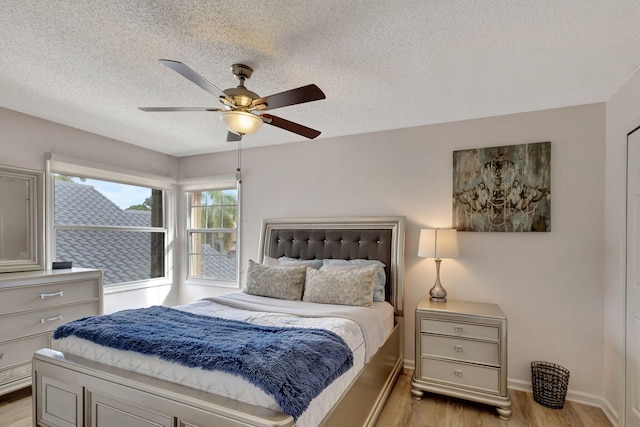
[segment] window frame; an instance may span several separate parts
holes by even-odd
[[[182,218],[180,229],[182,233],[181,244],[184,248],[182,252],[182,262],[184,269],[181,275],[184,284],[189,285],[199,285],[238,289],[240,287],[241,267],[241,215],[242,209],[241,182],[236,175],[224,175],[219,176],[185,179],[179,181],[179,192],[181,196],[182,206],[179,211]],[[190,251],[190,233],[200,231],[217,230],[219,229],[212,229],[190,228],[190,211],[191,205],[190,198],[190,194],[195,192],[225,190],[226,189],[235,189],[237,192],[237,215],[235,232],[236,234],[236,272],[234,281],[226,281],[218,279],[204,278],[194,277],[190,276],[190,261],[189,257]]]
[[[46,160],[46,226],[47,232],[50,237],[47,241],[47,266],[56,258],[56,230],[112,231],[116,230],[128,232],[162,232],[164,236],[164,273],[163,277],[145,279],[134,281],[109,284],[103,284],[105,294],[167,285],[171,285],[174,281],[171,275],[173,271],[173,257],[170,250],[175,233],[174,214],[176,181],[172,178],[129,170],[113,166],[73,158],[48,152]],[[110,226],[69,225],[55,226],[55,174],[60,174],[144,187],[163,191],[163,217],[164,227]]]

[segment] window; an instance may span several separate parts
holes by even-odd
[[[238,271],[238,265],[237,250],[239,213],[238,204],[238,188],[234,187],[186,192],[188,201],[187,245],[188,249],[188,279],[204,279],[221,282],[237,283]]]
[[[104,284],[109,285],[141,281],[166,277],[166,249],[167,232],[165,214],[165,191],[157,188],[126,184],[100,179],[53,173],[53,260],[72,261],[74,267],[95,268],[102,269],[104,273]]]

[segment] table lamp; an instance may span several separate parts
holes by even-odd
[[[429,292],[431,301],[438,302],[446,302],[447,291],[442,287],[439,276],[440,272],[440,265],[442,258],[458,258],[457,230],[453,229],[421,229],[420,234],[418,252],[418,257],[434,258],[436,265],[436,280],[434,285]]]

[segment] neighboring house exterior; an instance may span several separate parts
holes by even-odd
[[[72,261],[74,267],[95,268],[103,270],[105,284],[123,283],[149,279],[150,275],[152,245],[151,233],[134,231],[68,230],[56,230],[56,258],[60,261]],[[123,210],[90,185],[64,181],[55,181],[55,225],[109,226],[130,227],[151,227],[151,212],[142,210]],[[235,250],[223,256],[209,245],[203,245],[203,277],[208,278],[215,277],[224,280],[235,280],[236,262]]]
[[[236,254],[235,249],[231,250],[227,250],[227,254],[222,254],[218,251],[209,245],[202,245],[203,263],[203,278],[218,278],[224,281],[230,281],[234,282],[236,279]]]
[[[115,231],[57,230],[56,235],[56,256],[57,260],[72,261],[74,266],[79,267],[103,269],[104,274],[104,283],[109,284],[142,280],[149,277],[151,235],[148,233]],[[55,224],[60,225],[123,226],[151,227],[151,211],[143,211],[123,210],[106,197],[96,190],[93,186],[62,181],[55,181]]]

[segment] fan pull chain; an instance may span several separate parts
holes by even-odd
[[[235,176],[237,181],[238,181],[238,184],[242,184],[241,171],[241,154],[240,141],[238,141],[237,144],[237,167]]]

